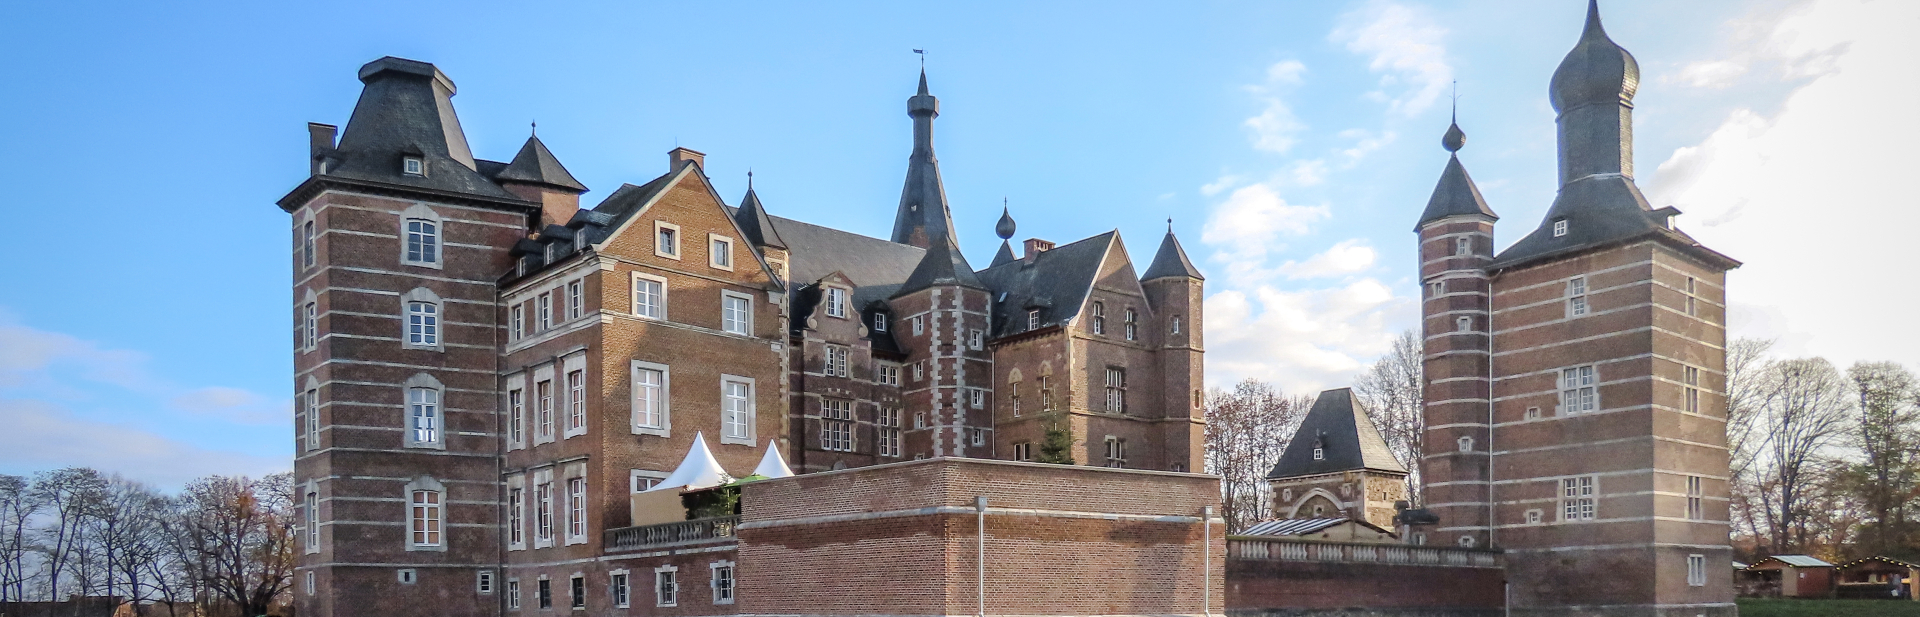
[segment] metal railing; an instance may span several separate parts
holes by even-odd
[[[736,515],[659,524],[608,529],[603,532],[603,552],[619,552],[671,547],[680,545],[735,541],[735,531],[741,518]]]
[[[1302,561],[1469,567],[1500,567],[1500,551],[1379,544],[1282,541],[1230,538],[1228,553],[1233,558],[1256,560]]]

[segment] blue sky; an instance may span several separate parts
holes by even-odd
[[[978,265],[997,247],[991,228],[1005,197],[1025,236],[1066,242],[1118,227],[1137,261],[1149,259],[1168,217],[1209,278],[1209,381],[1262,377],[1299,392],[1341,386],[1415,319],[1411,227],[1446,159],[1438,144],[1457,79],[1460,122],[1470,139],[1461,157],[1501,219],[1502,246],[1530,230],[1553,197],[1555,144],[1546,81],[1579,32],[1584,2],[1372,1],[1267,3],[802,4],[286,3],[10,3],[0,7],[0,52],[12,87],[0,101],[0,178],[9,189],[0,206],[12,226],[0,299],[0,413],[14,429],[0,435],[0,473],[88,463],[169,485],[205,472],[257,473],[287,466],[289,361],[287,218],[272,203],[305,177],[305,121],[344,124],[358,93],[357,66],[385,54],[436,62],[460,87],[454,101],[476,156],[509,159],[537,119],[541,137],[591,191],[586,203],[666,171],[665,152],[677,144],[701,150],[723,195],[738,196],[749,168],[773,213],[877,236],[889,231],[911,135],[904,110],[924,48],[933,91],[943,102],[935,138],[964,251]],[[1734,333],[1781,338],[1783,353],[1918,363],[1920,333],[1884,325],[1903,316],[1915,293],[1877,280],[1878,271],[1916,260],[1902,229],[1920,221],[1912,194],[1896,184],[1916,163],[1912,75],[1920,4],[1847,0],[1657,2],[1609,0],[1601,6],[1611,35],[1639,58],[1644,73],[1636,110],[1638,180],[1654,201],[1686,210],[1681,226],[1749,265],[1734,274]]]

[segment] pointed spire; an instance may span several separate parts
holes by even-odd
[[[954,242],[954,226],[933,146],[933,121],[939,114],[939,100],[929,93],[924,68],[921,73],[918,94],[908,99],[908,113],[913,122],[913,147],[891,238],[893,242],[928,248],[943,242]]]
[[[659,491],[669,489],[696,490],[726,484],[734,480],[719,464],[707,446],[703,433],[696,433],[696,438],[683,460],[671,474],[646,492]]]
[[[1497,220],[1498,216],[1489,207],[1457,156],[1457,151],[1463,147],[1465,140],[1464,132],[1459,129],[1456,121],[1449,127],[1442,140],[1443,148],[1453,152],[1433,193],[1414,230],[1429,223],[1454,216],[1477,215]]]
[[[1632,102],[1639,83],[1638,65],[1633,56],[1610,39],[1601,24],[1596,1],[1590,1],[1586,23],[1580,38],[1557,68],[1550,83],[1550,102],[1559,115],[1559,161],[1561,186],[1595,174],[1633,175],[1631,119]]]
[[[953,286],[986,289],[960,251],[949,242],[942,241],[928,249],[920,262],[892,297],[896,298],[937,286]]]
[[[537,136],[530,136],[511,162],[494,176],[497,181],[548,185],[582,193],[589,189],[574,178]]]
[[[1443,136],[1442,143],[1444,149],[1450,152],[1456,152],[1463,148],[1466,137],[1464,133],[1459,127],[1457,121],[1458,100],[1457,89],[1457,82],[1455,82],[1450,121],[1450,127]]]
[[[1003,198],[1003,213],[995,227],[996,235],[1004,240],[1009,240],[1016,232],[1017,228],[1015,222],[1010,216],[1010,212],[1005,198]]]
[[[777,248],[784,250],[788,248],[771,219],[752,185],[752,175],[749,171],[749,187],[734,216],[736,222],[748,242],[757,247]]]
[[[1160,278],[1173,277],[1185,277],[1201,280],[1205,279],[1187,256],[1172,229],[1172,222],[1169,218],[1167,231],[1162,243],[1149,266],[1141,278],[1143,282]]]
[[[758,475],[769,479],[789,477],[794,475],[778,449],[775,441],[770,440],[765,454],[757,467],[753,470],[752,475]]]
[[[1000,248],[999,248],[990,264],[990,268],[1018,261],[1011,248],[1009,241],[1004,240]]]
[[[1394,456],[1360,401],[1356,399],[1348,387],[1321,392],[1279,460],[1266,476],[1270,479],[1295,477],[1365,469],[1390,473],[1405,474],[1407,470]],[[1314,449],[1319,449],[1323,457],[1316,459],[1313,454]]]

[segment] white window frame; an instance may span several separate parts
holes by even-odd
[[[753,378],[741,376],[722,374],[720,379],[721,393],[721,423],[720,440],[722,444],[755,445],[755,436],[757,421],[756,384]],[[745,410],[737,410],[729,407],[740,399],[729,394],[728,389],[730,384],[744,385],[746,390],[744,400]],[[743,418],[732,417],[735,414],[744,414]]]
[[[969,429],[969,445],[975,447],[983,447],[987,444],[986,429],[979,427],[974,427]]]
[[[1445,281],[1440,279],[1435,280],[1431,280],[1426,283],[1426,297],[1431,298],[1436,298],[1446,294],[1445,285]]]
[[[1562,477],[1559,482],[1559,491],[1560,522],[1591,521],[1597,517],[1597,507],[1599,482],[1596,475]]]
[[[509,335],[509,341],[517,341],[525,335],[524,329],[525,323],[523,304],[516,304],[510,308]]]
[[[751,337],[753,333],[754,304],[752,296],[729,290],[721,290],[721,317],[722,331],[732,334]],[[738,303],[738,311],[734,310],[732,303]]]
[[[1126,377],[1126,371],[1124,367],[1107,366],[1104,373],[1105,412],[1115,414],[1125,414],[1127,410],[1126,392],[1127,388]]]
[[[481,569],[476,572],[476,593],[484,595],[490,595],[494,593],[494,571],[491,569]]]
[[[300,231],[302,238],[300,250],[301,256],[301,266],[303,270],[314,267],[317,262],[317,225],[313,217],[310,215],[301,222]]]
[[[1031,309],[1027,311],[1027,330],[1033,330],[1038,328],[1041,324],[1040,313],[1039,309]]]
[[[589,415],[588,404],[594,390],[588,376],[586,355],[583,351],[564,358],[561,363],[561,380],[555,385],[564,388],[564,399],[565,419],[562,438],[570,438],[586,434],[589,429]],[[576,374],[580,379],[575,380]]]
[[[318,323],[317,297],[310,289],[307,293],[307,298],[301,309],[302,313],[303,345],[303,351],[310,352],[316,350],[319,338]]]
[[[636,494],[649,489],[671,475],[667,472],[641,469],[630,469],[629,476],[629,484],[630,494]]]
[[[312,554],[321,552],[320,539],[320,529],[319,494],[317,484],[309,480],[305,488],[302,505],[303,511],[303,522],[305,523],[303,548],[305,553]]]
[[[426,373],[419,373],[406,380],[402,387],[403,405],[404,446],[408,448],[446,449],[446,424],[445,385]]]
[[[1097,335],[1105,335],[1105,317],[1104,302],[1096,301],[1091,304],[1091,333]]]
[[[316,572],[312,570],[308,570],[303,573],[304,587],[305,595],[310,596],[315,595],[317,586],[316,581]]]
[[[925,376],[925,365],[924,361],[913,363],[912,367],[913,379],[916,382],[924,380]]]
[[[1013,460],[1020,461],[1032,461],[1032,442],[1018,442],[1013,445]]]
[[[711,268],[727,271],[734,271],[734,262],[737,261],[735,247],[733,239],[719,234],[708,233],[708,242],[709,264]],[[723,263],[719,258],[723,255],[727,258]]]
[[[423,204],[414,204],[403,211],[399,216],[399,261],[402,265],[440,269],[444,266],[446,228],[444,219],[436,212]],[[415,221],[431,225],[431,230],[413,231]],[[412,250],[416,243],[419,247],[418,251]]]
[[[1690,520],[1705,520],[1704,493],[1704,477],[1689,475],[1685,477],[1686,487],[1686,517]]]
[[[566,304],[567,320],[577,319],[583,315],[584,293],[584,281],[577,279],[566,284],[567,299]]]
[[[632,434],[671,437],[671,373],[668,365],[634,360],[630,364],[629,378],[630,410],[630,428]],[[643,421],[642,412],[645,407],[640,397],[651,389],[654,416],[652,424]],[[658,383],[648,387],[641,387],[643,372],[658,372]]]
[[[1701,407],[1700,368],[1688,365],[1683,365],[1683,409],[1689,413],[1701,413]]]
[[[672,607],[677,606],[679,583],[677,576],[678,567],[671,565],[664,565],[655,568],[654,590],[656,597],[656,607]]]
[[[1689,554],[1687,558],[1687,582],[1690,587],[1704,587],[1707,582],[1707,576],[1706,559],[1704,554]]]
[[[507,523],[508,531],[507,538],[508,550],[525,550],[527,546],[527,517],[530,494],[526,486],[526,476],[522,474],[515,474],[507,477]]]
[[[923,315],[916,315],[910,318],[910,325],[912,334],[916,336],[923,335],[925,331],[925,320]]]
[[[850,348],[842,345],[826,344],[824,348],[823,369],[825,376],[836,377],[850,377]]]
[[[409,176],[424,177],[426,174],[426,169],[423,157],[415,156],[404,156],[402,163],[402,174]]]
[[[1171,317],[1171,321],[1170,334],[1181,334],[1181,318],[1178,314]]]
[[[820,397],[819,414],[821,423],[819,448],[826,451],[851,452],[856,451],[855,436],[856,424],[853,400],[847,399]]]
[[[900,386],[900,379],[901,368],[900,364],[886,362],[877,362],[875,369],[875,382],[882,385]]]
[[[984,402],[986,398],[984,389],[975,388],[969,390],[968,394],[969,398],[969,406],[973,409],[984,409]]]
[[[1455,249],[1453,254],[1456,256],[1463,256],[1470,255],[1472,251],[1472,242],[1470,237],[1455,237]]]
[[[320,449],[321,445],[321,424],[319,414],[320,405],[317,380],[309,376],[308,387],[298,395],[304,410],[303,420],[305,425],[305,445],[308,452]]]
[[[533,548],[543,548],[555,546],[554,526],[556,498],[553,483],[553,470],[549,468],[536,471],[532,480],[532,489],[530,503],[533,513],[531,519]]]
[[[659,257],[676,260],[680,260],[684,251],[685,239],[680,226],[662,221],[655,221],[652,239],[654,244],[654,254]],[[663,247],[660,241],[663,231],[672,231],[672,247]]]
[[[1553,237],[1564,237],[1569,231],[1570,227],[1569,222],[1565,219],[1557,219],[1552,222],[1552,233]]]
[[[733,561],[726,560],[710,563],[710,575],[709,584],[713,595],[712,603],[716,605],[729,605],[734,604],[737,596],[737,570]],[[723,578],[722,571],[726,573]]]
[[[1698,316],[1697,307],[1697,281],[1695,277],[1689,276],[1685,278],[1684,294],[1686,294],[1685,301],[1685,313],[1689,316]]]
[[[587,543],[588,517],[586,478],[582,475],[566,477],[566,510],[566,525],[564,542],[568,545]]]
[[[1589,298],[1590,289],[1585,275],[1569,278],[1566,285],[1567,309],[1567,317],[1571,318],[1584,316],[1592,313]]]
[[[509,376],[505,389],[507,396],[506,405],[508,409],[507,428],[507,445],[509,450],[524,449],[528,446],[528,393],[525,373]]]
[[[822,301],[825,306],[824,312],[829,317],[844,319],[848,317],[848,291],[842,287],[828,286],[823,292]]]
[[[532,399],[534,410],[532,415],[534,428],[533,432],[535,445],[556,441],[556,431],[558,427],[554,375],[554,367],[549,364],[536,369]]]
[[[631,596],[631,578],[629,570],[623,568],[609,571],[609,592],[614,608],[623,609],[630,608]]]
[[[1106,451],[1106,459],[1105,466],[1111,468],[1126,468],[1126,440],[1112,435],[1107,435],[1104,440]]]
[[[631,315],[642,318],[667,321],[668,315],[667,310],[668,282],[664,277],[635,272],[630,286],[631,300]],[[658,296],[643,292],[642,281],[658,285]],[[651,304],[642,302],[644,300],[654,300]]]
[[[538,294],[535,299],[535,325],[540,333],[551,330],[555,322],[552,301],[554,292],[550,291]]]
[[[1525,524],[1533,525],[1537,525],[1542,523],[1544,519],[1544,514],[1541,509],[1535,508],[1526,510],[1523,515]]]
[[[521,607],[521,593],[520,582],[518,578],[508,578],[505,585],[506,593],[506,605],[508,610],[513,610],[518,611]]]
[[[878,445],[877,452],[879,456],[897,458],[901,456],[902,448],[902,437],[901,424],[903,411],[898,409],[880,409],[876,418],[876,434]]]
[[[873,315],[872,323],[870,328],[872,332],[889,332],[888,318],[889,314],[884,311],[876,311]]]
[[[1597,370],[1597,365],[1581,365],[1559,369],[1556,373],[1556,379],[1559,395],[1558,414],[1562,416],[1580,413],[1590,413],[1599,411],[1602,407],[1598,391],[1600,380]]]
[[[1472,318],[1469,316],[1456,316],[1455,321],[1455,332],[1470,332],[1473,330],[1472,325]]]
[[[980,329],[970,329],[968,333],[968,349],[976,351],[984,350],[984,332]]]
[[[430,476],[419,476],[405,485],[402,496],[406,505],[405,530],[405,551],[418,551],[446,552],[449,544],[447,521],[447,491],[443,484]]]
[[[416,287],[400,297],[401,327],[400,338],[403,348],[444,352],[445,330],[445,302],[434,292],[423,287]],[[426,309],[416,315],[416,308]]]
[[[582,611],[586,609],[586,589],[584,572],[574,572],[569,577],[569,610]]]

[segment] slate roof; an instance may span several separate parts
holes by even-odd
[[[843,273],[859,287],[903,283],[922,259],[926,249],[771,215],[770,219],[790,251],[789,270],[794,286],[813,283],[837,271]]]
[[[891,297],[899,297],[936,286],[955,286],[986,289],[958,248],[948,241],[936,241],[927,251],[920,262]]]
[[[1645,238],[1651,238],[1666,242],[1718,266],[1729,269],[1741,265],[1738,261],[1707,248],[1683,232],[1669,226],[1669,218],[1681,212],[1671,207],[1654,210],[1631,179],[1621,174],[1598,174],[1575,180],[1563,186],[1539,227],[1497,255],[1487,270],[1501,270],[1567,254]],[[1553,235],[1554,222],[1562,220],[1567,222],[1567,234],[1557,237]]]
[[[908,113],[914,123],[914,143],[891,238],[894,243],[908,244],[917,230],[924,230],[927,246],[931,247],[942,241],[954,241],[954,227],[932,142],[932,122],[939,114],[938,99],[929,93],[924,69],[920,76],[918,93],[908,99]]]
[[[788,249],[777,228],[770,219],[750,183],[747,193],[743,197],[739,207],[732,209],[735,221],[750,244],[756,246]]]
[[[540,231],[537,238],[520,239],[508,253],[517,260],[515,269],[505,274],[499,282],[503,285],[536,273],[575,254],[582,247],[604,241],[644,205],[669,185],[676,173],[667,173],[643,185],[624,184],[591,209],[578,210],[564,225],[550,225]],[[552,260],[547,259],[548,245],[553,245]]]
[[[1277,463],[1267,475],[1268,479],[1299,477],[1365,469],[1390,473],[1407,474],[1407,470],[1397,461],[1360,403],[1348,387],[1321,392]],[[1323,460],[1314,460],[1313,451],[1317,441],[1325,454]]]
[[[1565,111],[1581,104],[1619,105],[1622,100],[1631,99],[1637,90],[1639,71],[1637,62],[1630,53],[1611,40],[1605,32],[1599,14],[1596,0],[1590,0],[1586,19],[1581,37],[1556,70],[1550,83],[1550,102],[1556,111]]]
[[[537,136],[530,136],[511,162],[498,172],[490,174],[495,180],[547,185],[583,193],[589,190],[571,175]]]
[[[479,172],[450,99],[456,92],[453,82],[432,64],[387,56],[362,66],[358,76],[365,85],[338,144],[327,156],[331,158],[326,176],[430,190],[522,201]],[[425,173],[417,177],[402,173],[402,159],[406,156],[421,156]]]
[[[996,253],[989,266],[990,268],[1013,262],[1017,260],[1011,249],[1008,241],[1003,240],[1002,244]]]
[[[1076,316],[1090,291],[1101,264],[1118,238],[1117,232],[1111,231],[1042,252],[1031,263],[1021,260],[994,266],[977,273],[979,279],[994,295],[994,315],[997,322],[992,325],[992,336],[997,338],[1029,331],[1026,310],[1037,308],[1042,310],[1038,329],[1067,323]]]
[[[1457,157],[1457,151],[1464,146],[1465,134],[1459,128],[1456,122],[1449,127],[1442,140],[1443,147],[1452,154],[1414,230],[1418,232],[1420,227],[1430,222],[1454,216],[1475,215],[1498,219]]]
[[[1148,268],[1141,277],[1141,281],[1173,276],[1183,276],[1201,280],[1205,278],[1190,261],[1170,227]]]

